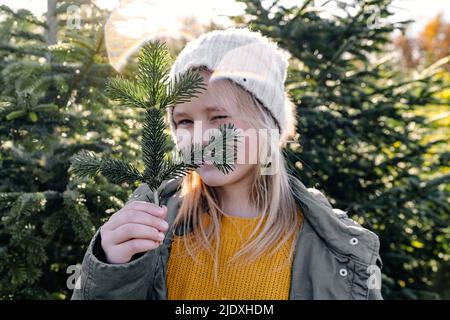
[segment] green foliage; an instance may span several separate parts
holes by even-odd
[[[286,150],[286,154],[297,176],[308,185],[323,189],[336,207],[343,209],[352,217],[377,233],[381,240],[381,254],[383,261],[383,293],[385,298],[437,298],[445,292],[435,292],[440,280],[447,281],[441,287],[449,287],[449,279],[444,272],[449,270],[450,211],[449,198],[448,152],[438,153],[430,160],[427,156],[433,147],[449,145],[447,138],[424,142],[421,138],[428,125],[424,118],[413,111],[429,104],[449,105],[448,99],[442,99],[435,95],[445,87],[445,83],[436,74],[440,69],[437,64],[409,78],[403,77],[394,58],[390,58],[388,45],[392,31],[404,28],[408,22],[391,22],[390,0],[327,1],[324,7],[317,6],[310,0],[291,8],[284,7],[277,1],[266,2],[241,0],[246,6],[246,15],[234,18],[238,24],[248,25],[273,39],[293,55],[286,85],[297,107],[299,143],[293,142]],[[329,13],[333,10],[333,15],[322,14],[325,10]]]
[[[124,121],[124,114],[130,119],[130,110],[117,110],[114,115],[104,112],[109,101],[104,94],[106,78],[112,74],[104,48],[101,24],[107,15],[92,4],[93,12],[99,19],[96,23],[83,23],[81,29],[68,29],[63,22],[66,17],[64,7],[70,2],[58,1],[59,43],[55,45],[47,45],[45,35],[46,21],[25,10],[13,11],[4,5],[0,7],[1,22],[0,29],[0,146],[0,299],[61,299],[71,294],[66,285],[68,266],[79,263],[94,232],[107,215],[120,208],[133,190],[114,186],[101,177],[93,181],[76,180],[68,174],[70,156],[82,149],[113,154],[118,151],[131,158],[136,156],[136,150],[123,142],[133,138],[130,128]],[[104,135],[112,126],[115,131],[114,140]]]
[[[103,174],[110,182],[120,184],[124,182],[132,184],[138,181],[146,183],[155,194],[155,201],[159,204],[157,190],[164,180],[182,176],[203,164],[205,160],[211,160],[216,167],[226,173],[233,168],[233,161],[235,157],[230,157],[230,153],[235,154],[237,140],[238,136],[232,125],[219,127],[219,135],[212,136],[208,145],[191,146],[185,150],[177,151],[174,158],[166,159],[167,140],[166,127],[164,120],[165,108],[181,102],[186,102],[205,89],[202,77],[199,73],[191,69],[182,74],[175,77],[174,81],[168,83],[170,68],[170,57],[164,43],[156,41],[143,46],[138,62],[138,70],[135,80],[131,81],[120,77],[110,80],[108,84],[108,92],[111,98],[123,104],[138,108],[143,108],[145,112],[141,145],[144,165],[144,173],[140,172],[137,167],[128,162],[115,159],[100,158],[92,153],[83,151],[73,156],[72,161],[72,170],[78,177],[93,176],[99,173]],[[212,153],[204,151],[212,148],[215,150],[215,157],[211,157]]]

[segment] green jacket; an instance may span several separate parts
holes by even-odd
[[[318,299],[383,299],[380,292],[382,263],[379,255],[379,240],[376,234],[362,227],[351,219],[342,210],[334,209],[324,195],[314,188],[308,188],[299,180],[293,177],[291,184],[296,201],[303,213],[305,218],[297,236],[295,254],[292,267],[289,300]],[[90,243],[82,263],[79,287],[73,291],[72,299],[167,299],[166,273],[171,244],[172,230],[177,234],[182,234],[181,230],[173,230],[172,223],[176,215],[180,199],[178,188],[180,179],[167,181],[161,188],[161,202],[168,207],[167,220],[170,226],[162,245],[156,249],[141,254],[127,264],[111,264],[105,263],[99,231],[98,229]],[[129,201],[136,200],[151,201],[152,194],[146,184],[142,184],[133,194]]]

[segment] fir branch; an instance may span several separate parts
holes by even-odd
[[[193,143],[193,144],[178,151],[177,156],[177,157],[181,163],[182,162],[193,165],[197,167],[199,167],[204,164],[203,154],[204,148],[204,146],[200,143]]]
[[[165,132],[165,128],[166,128],[162,112],[160,109],[151,108],[147,110],[143,128],[142,147],[143,158],[146,169],[150,175],[155,177],[160,173],[162,164],[164,160],[165,150],[167,135]]]
[[[135,107],[146,108],[146,95],[143,87],[136,83],[122,77],[117,77],[109,80],[107,84],[107,88],[106,92],[111,99],[119,102],[124,105],[127,105]]]
[[[192,164],[181,162],[175,162],[172,160],[170,160],[164,164],[163,175],[164,176],[168,179],[172,179],[181,177],[185,175],[189,172],[193,170],[198,168],[200,165],[196,164]]]
[[[120,184],[124,182],[133,183],[136,181],[143,181],[143,178],[138,169],[130,163],[121,160],[110,158],[111,159],[101,158],[91,151],[83,150],[71,157],[71,166],[70,171],[79,177],[94,177],[99,174],[104,175],[111,183]]]
[[[240,136],[236,130],[233,124],[227,124],[223,125],[220,125],[218,129],[219,133],[215,135],[211,135],[208,145],[204,147],[203,156],[204,160],[210,162],[218,168],[218,169],[226,174],[234,169],[234,164],[237,158],[237,144],[240,140]]]
[[[34,25],[46,28],[46,24],[42,21],[41,21],[33,15],[30,11],[26,9],[22,9],[15,11],[10,8],[6,5],[1,4],[0,7],[0,12],[4,12],[5,14],[9,15],[18,21],[22,21],[23,20]]]
[[[63,200],[65,212],[66,212],[68,217],[71,221],[76,237],[81,241],[87,243],[92,237],[94,233],[95,228],[90,219],[89,212],[85,205],[80,201],[81,196],[78,192],[71,190],[66,190],[63,194]],[[46,228],[50,229],[51,225]]]
[[[101,167],[101,158],[97,156],[94,152],[85,150],[81,150],[76,154],[71,157],[71,165],[70,172],[74,173],[77,177],[94,177],[99,174]]]
[[[144,182],[143,177],[137,168],[131,164],[127,162],[121,160],[115,159],[103,159],[101,165],[100,171],[111,183],[120,184],[124,182],[131,184],[136,181],[140,181]]]
[[[138,72],[137,79],[148,89],[149,103],[151,106],[155,106],[161,99],[165,93],[166,83],[169,76],[170,66],[170,58],[165,44],[157,41],[155,42],[151,42],[143,46],[141,55],[139,56],[138,63]]]
[[[206,89],[201,76],[197,71],[190,69],[185,72],[185,73],[174,76],[174,81],[168,84],[168,92],[164,97],[162,101],[162,106],[173,106],[190,101],[194,97],[203,90]]]

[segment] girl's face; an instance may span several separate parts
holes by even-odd
[[[236,113],[237,106],[231,105],[226,108],[220,107],[213,97],[212,93],[214,89],[209,83],[209,74],[203,71],[199,73],[203,76],[204,83],[209,85],[197,97],[188,102],[177,105],[173,110],[173,119],[175,124],[177,140],[180,149],[194,142],[206,144],[209,140],[208,130],[217,129],[219,125],[231,123],[236,129],[240,129],[244,131],[250,129],[250,125]],[[234,169],[227,174],[223,173],[214,166],[210,164],[206,164],[196,170],[199,174],[206,185],[213,187],[219,187],[233,184],[251,175],[252,171],[256,168],[256,164],[249,164],[249,146],[250,142],[248,137],[244,137],[238,145],[238,148],[245,148],[245,161],[239,161],[234,164]]]

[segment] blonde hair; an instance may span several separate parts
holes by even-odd
[[[277,163],[278,170],[273,175],[261,175],[262,164],[258,161],[252,174],[253,178],[250,196],[250,201],[262,212],[255,228],[244,246],[226,263],[233,264],[250,262],[264,254],[272,255],[297,232],[302,221],[303,217],[296,204],[289,182],[289,178],[281,148],[289,135],[284,135],[280,140],[279,145],[271,146],[272,157]],[[214,274],[217,282],[218,258],[218,253],[220,241],[220,220],[223,213],[221,200],[214,188],[206,185],[197,172],[193,171],[184,177],[181,184],[182,202],[174,222],[175,229],[180,226],[185,230],[191,231],[188,235],[183,237],[188,254],[194,259],[199,250],[205,249],[212,257],[214,261]],[[276,129],[277,125],[275,120],[264,106],[251,94],[235,83],[227,79],[217,81],[213,84],[215,89],[213,93],[219,104],[225,106],[233,105],[238,106],[236,111],[254,128]],[[295,245],[294,240],[290,249],[287,263],[292,262]],[[203,219],[206,210],[208,210],[211,222],[206,225]],[[196,67],[202,72],[211,72],[204,67]],[[293,112],[293,107],[286,112]],[[261,141],[260,146],[268,141]],[[295,122],[291,125],[295,130]],[[265,136],[257,138],[265,139]],[[296,118],[291,114],[292,119]]]

